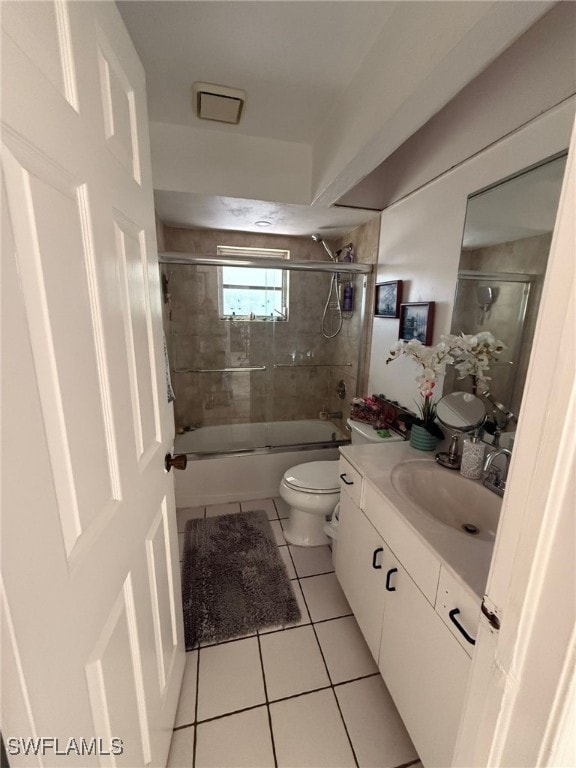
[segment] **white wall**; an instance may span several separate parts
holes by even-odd
[[[449,333],[468,195],[568,147],[572,127],[576,100],[571,100],[537,118],[524,127],[385,210],[382,215],[377,273],[377,282],[400,279],[404,281],[403,302],[436,301],[436,313],[433,344],[439,340],[440,334]],[[385,361],[390,347],[398,338],[399,320],[374,318],[368,389],[370,393],[383,393],[411,409],[419,396],[414,379],[416,367],[411,361],[400,359],[386,366]]]
[[[314,144],[312,185],[314,201],[325,205],[332,204],[384,160],[532,25],[551,7],[551,2],[437,2],[398,2],[374,45],[368,52],[358,71],[334,106]]]
[[[308,205],[311,198],[311,147],[305,144],[275,140],[217,131],[210,131],[167,123],[150,122],[153,181],[154,189],[248,199]]]
[[[500,139],[576,93],[576,52],[575,47],[576,3],[561,1],[511,46],[377,168],[338,201],[343,205],[384,209]]]

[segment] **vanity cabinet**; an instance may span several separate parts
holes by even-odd
[[[334,554],[334,567],[341,586],[353,610],[357,622],[376,662],[379,656],[382,618],[384,607],[384,594],[382,577],[390,557],[390,551],[367,518],[343,490],[341,496],[338,530],[338,539]]]
[[[362,502],[363,486],[363,476],[351,464],[341,457],[339,461],[339,476],[341,483],[341,495],[347,498],[360,508]]]
[[[383,605],[383,596],[381,592],[381,568],[382,540],[372,525],[360,510],[363,480],[361,474],[341,457],[339,465],[341,484],[340,505],[337,542],[333,553],[334,567],[341,586],[353,610],[358,624],[376,662],[378,661]]]
[[[381,673],[424,765],[428,768],[450,766],[468,678],[470,658],[454,637],[449,632],[439,615],[417,587],[399,561],[393,579],[394,592],[386,593],[378,665]]]
[[[479,606],[465,591],[434,553],[409,527],[384,496],[352,466],[341,457],[340,472],[352,485],[342,483],[338,535],[334,556],[336,574],[379,669],[425,767],[450,765],[468,678]]]

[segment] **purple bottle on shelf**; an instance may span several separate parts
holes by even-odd
[[[353,310],[354,298],[354,288],[351,282],[345,285],[343,293],[342,311],[346,312],[350,312]]]

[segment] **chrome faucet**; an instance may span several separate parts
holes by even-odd
[[[488,488],[500,496],[504,495],[509,467],[512,454],[511,451],[505,448],[501,448],[488,454],[484,464],[484,471],[488,473],[483,484]],[[504,455],[506,459],[504,470],[492,465],[495,458],[500,455]]]

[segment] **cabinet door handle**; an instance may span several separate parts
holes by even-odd
[[[346,479],[346,475],[347,474],[343,473],[339,475],[340,479],[347,485],[352,485],[355,483],[352,481],[350,481]]]
[[[385,586],[386,590],[392,592],[392,591],[396,591],[396,587],[391,586],[390,581],[392,575],[398,571],[398,568],[392,568],[388,570],[386,577],[386,584]]]
[[[381,569],[382,565],[377,563],[377,558],[379,553],[383,551],[383,547],[378,547],[380,548],[375,549],[373,553],[372,566],[375,569]]]
[[[475,645],[476,640],[469,635],[463,627],[458,621],[455,617],[460,614],[460,610],[457,608],[453,608],[449,613],[449,617],[452,622],[457,628],[462,635],[466,640],[469,644]]]

